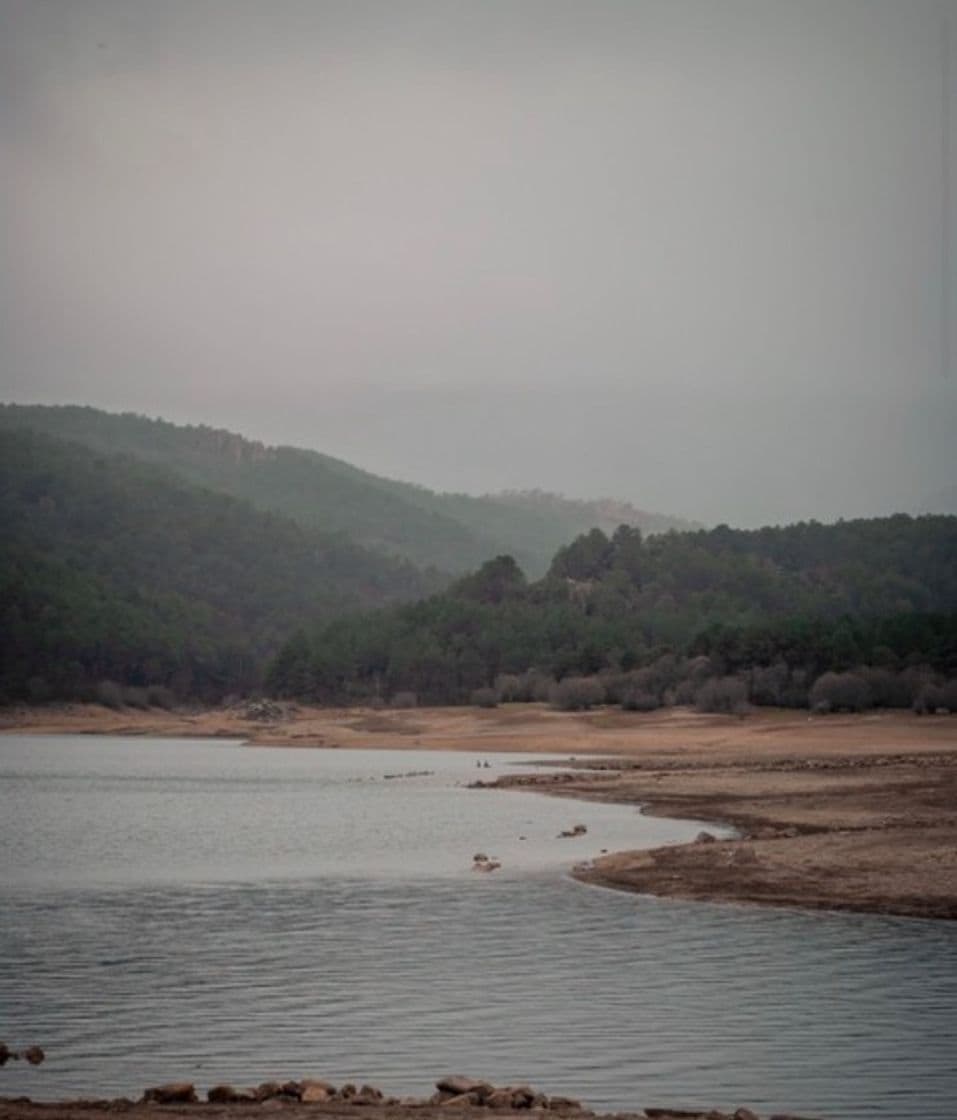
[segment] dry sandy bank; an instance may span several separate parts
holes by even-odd
[[[557,712],[542,704],[512,704],[489,710],[466,707],[447,707],[389,710],[282,705],[283,715],[271,720],[249,719],[242,705],[196,711],[114,710],[93,704],[0,709],[0,732],[236,738],[258,744],[330,748],[421,749],[568,754],[618,754],[696,759],[704,753],[716,761],[742,761],[800,754],[809,756],[895,750],[922,752],[957,747],[957,716],[917,717],[905,712],[819,717],[787,710],[758,709],[743,717],[703,714],[680,708],[651,713],[627,713],[613,708],[584,713]]]
[[[241,708],[187,713],[113,711],[93,706],[7,711],[0,722],[6,731],[243,738],[262,745],[511,751],[577,759],[579,768],[573,776],[548,774],[504,780],[565,796],[645,804],[653,813],[729,822],[741,829],[743,839],[610,855],[577,874],[588,882],[676,897],[871,911],[925,917],[957,917],[957,716],[919,717],[904,713],[809,718],[806,713],[762,710],[742,718],[698,714],[681,709],[649,714],[600,711],[584,714],[554,712],[539,705],[509,705],[498,709],[446,708],[403,711],[297,708],[272,721],[249,721]]]

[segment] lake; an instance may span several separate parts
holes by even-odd
[[[851,1120],[909,1115],[952,1120],[957,1089],[957,923],[661,901],[582,886],[566,874],[571,863],[611,850],[686,841],[701,825],[644,817],[631,807],[592,804],[526,793],[466,789],[467,783],[524,765],[518,757],[424,752],[279,749],[206,741],[0,736],[0,1036],[12,1046],[43,1045],[49,1060],[37,1069],[13,1062],[0,1071],[0,1094],[50,1098],[77,1095],[138,1095],[145,1086],[176,1078],[249,1084],[270,1078],[313,1076],[373,1083],[394,1094],[426,1094],[438,1074],[462,1071],[497,1082],[525,1081],[607,1111],[656,1104],[754,1107]],[[504,869],[488,876],[470,870],[477,850],[501,858]],[[557,832],[581,821],[589,828],[584,838],[558,839]]]

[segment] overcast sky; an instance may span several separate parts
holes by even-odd
[[[957,481],[957,373],[944,368],[943,306],[956,304],[942,283],[945,223],[944,13],[957,25],[951,0],[0,0],[0,400],[81,403],[233,428],[253,437],[314,447],[378,472],[443,489],[547,488],[578,496],[614,495],[663,512],[742,525],[917,509],[931,493]],[[950,65],[951,134],[957,121],[957,60]]]

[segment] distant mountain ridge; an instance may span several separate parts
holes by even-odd
[[[370,552],[338,535],[325,534],[232,497],[192,485],[158,466],[121,454],[108,454],[28,429],[0,432],[0,700],[87,696],[104,679],[137,686],[163,685],[181,696],[220,697],[226,690],[255,688],[262,661],[304,620],[420,597],[438,588],[437,580],[405,561]]]
[[[690,531],[705,528],[700,522],[678,518],[637,508],[629,502],[608,497],[595,499],[572,499],[563,495],[537,489],[525,490],[508,490],[486,495],[489,499],[526,511],[544,511],[555,515],[570,525],[576,525],[574,536],[594,527],[611,534],[621,524],[640,528],[645,535],[672,531]]]
[[[0,404],[0,429],[27,427],[107,453],[122,453],[162,466],[192,482],[252,503],[255,507],[291,517],[304,526],[344,534],[363,546],[407,559],[419,566],[458,575],[471,570],[496,554],[510,553],[532,578],[545,573],[554,551],[591,527],[612,531],[621,522],[650,533],[697,527],[691,523],[639,510],[627,503],[610,501],[586,502],[533,490],[481,496],[435,492],[424,487],[380,477],[317,451],[283,446],[270,446],[231,432],[204,426],[182,426],[129,413],[115,414],[84,406],[32,406]]]

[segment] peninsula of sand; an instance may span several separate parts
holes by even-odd
[[[682,898],[863,911],[923,917],[957,918],[957,715],[918,716],[899,712],[819,716],[801,712],[762,709],[740,717],[704,715],[683,708],[648,714],[605,709],[584,713],[557,712],[540,705],[507,705],[496,708],[332,709],[265,703],[191,712],[112,710],[91,705],[6,710],[0,717],[0,730],[8,732],[237,738],[253,744],[315,748],[382,748],[517,752],[563,763],[565,768],[507,777],[495,783],[575,798],[641,804],[648,813],[733,824],[737,837],[637,852],[622,852],[578,863],[575,874],[587,882],[645,893]]]

